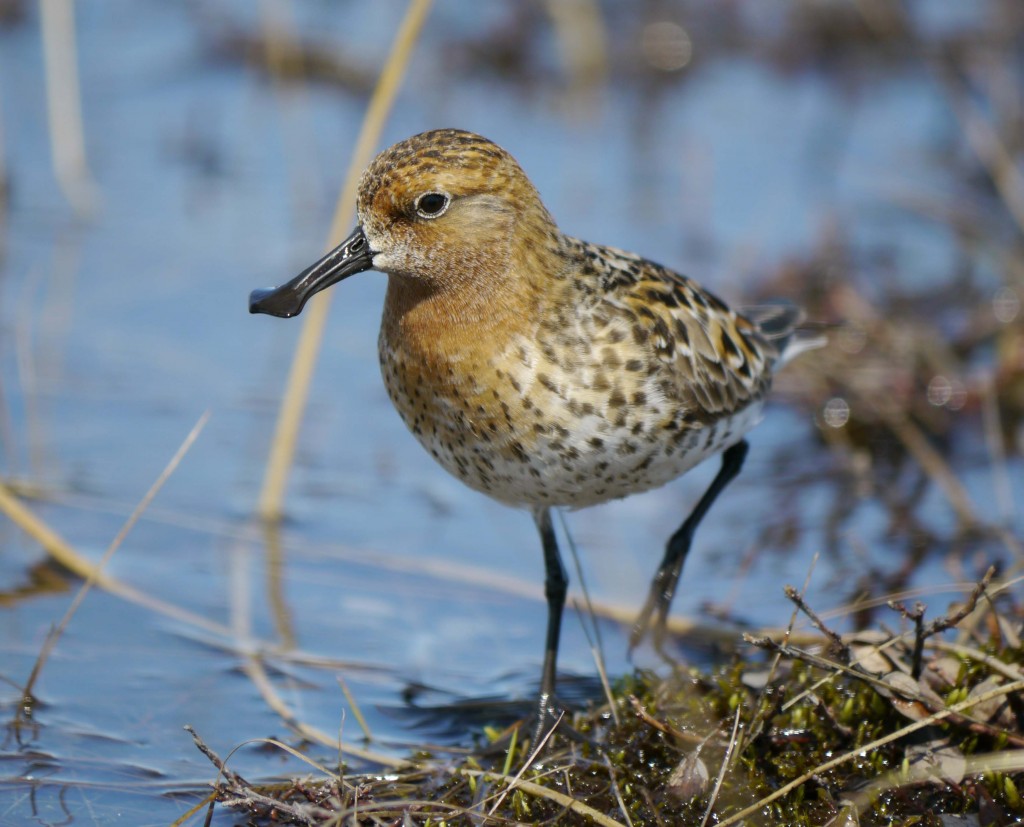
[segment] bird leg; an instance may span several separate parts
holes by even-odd
[[[706,491],[678,530],[669,539],[664,557],[652,582],[648,597],[634,625],[631,635],[629,648],[631,652],[650,631],[656,651],[661,652],[665,636],[667,616],[687,554],[697,527],[720,493],[739,474],[750,446],[745,439],[724,450],[720,470]]]
[[[538,719],[535,727],[533,744],[538,743],[540,739],[559,717],[561,711],[555,695],[557,660],[562,615],[567,591],[568,579],[561,558],[551,518],[550,508],[545,506],[534,509],[534,518],[542,539],[545,568],[545,593],[548,605],[548,619],[544,658],[537,710]]]

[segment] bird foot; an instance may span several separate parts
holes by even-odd
[[[550,745],[556,733],[570,734],[581,737],[568,722],[568,712],[554,694],[542,692],[539,697],[536,710],[528,720],[531,736],[530,747],[532,751],[538,754]]]
[[[580,744],[585,744],[599,750],[601,746],[575,729],[571,722],[571,714],[555,695],[548,693],[539,696],[536,708],[523,720],[512,726],[486,749],[487,755],[507,751],[517,742],[519,733],[526,732],[530,733],[528,752],[531,764],[536,765],[543,757],[552,752],[557,741],[561,737]]]
[[[664,660],[672,662],[665,648],[667,634],[667,616],[668,606],[662,591],[655,582],[644,605],[639,613],[631,631],[628,649],[628,654],[631,658],[634,651],[648,636],[654,649]]]

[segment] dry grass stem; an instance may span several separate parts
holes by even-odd
[[[84,133],[82,118],[73,4],[72,0],[40,0],[40,15],[46,75],[46,85],[51,147],[55,176],[65,196],[75,211],[84,216],[93,215],[98,205],[98,193],[86,162]]]
[[[257,688],[269,707],[281,718],[282,722],[304,739],[330,747],[335,748],[339,746],[337,740],[319,729],[300,720],[284,701],[273,686],[260,658],[254,654],[245,658],[243,669],[247,676]],[[346,744],[344,750],[346,754],[383,766],[395,768],[408,767],[410,761],[397,759],[391,756]]]
[[[959,122],[969,146],[987,171],[997,191],[1020,230],[1024,233],[1024,178],[1014,158],[999,132],[974,101],[959,76],[948,70],[940,73],[945,80],[952,109]]]
[[[580,620],[581,626],[588,641],[612,718],[616,725],[621,724],[618,711],[608,679],[602,639],[593,602],[590,595],[577,547],[562,510],[558,509],[556,513],[568,543],[576,577],[582,594],[585,607],[585,612],[576,600],[571,601],[573,608]]]
[[[6,459],[6,464],[9,469],[15,465],[16,445],[13,422],[4,389],[2,380],[0,380],[0,452]],[[0,231],[3,229],[3,217],[0,213]],[[2,259],[2,249],[0,249],[0,259]],[[0,179],[0,186],[2,186],[2,179]]]
[[[546,0],[545,7],[553,25],[568,78],[572,96],[580,99],[584,107],[588,106],[601,83],[605,82],[608,72],[608,38],[600,4],[594,0]]]
[[[768,701],[768,691],[776,675],[782,660],[782,652],[776,652],[770,664],[766,681],[759,694],[754,707],[755,711],[749,726],[743,738],[743,747],[759,737],[768,721],[771,713],[771,705]],[[819,560],[819,553],[815,552],[810,561],[803,585],[799,593],[800,602],[803,603],[815,569]],[[800,609],[800,603],[794,602],[794,608],[782,638],[783,644],[789,644],[792,639],[793,631]]]
[[[735,712],[733,727],[712,792],[709,798],[707,806],[699,827],[706,827],[711,816],[721,791],[722,785],[729,770],[738,741],[738,733],[742,710],[742,706],[738,706]]]
[[[941,490],[963,526],[967,527],[979,525],[975,508],[966,490],[946,461],[928,440],[920,428],[909,419],[906,414],[879,400],[875,400],[875,409],[901,441],[910,455],[914,457],[923,470],[933,479]]]
[[[951,643],[939,640],[934,642],[936,649],[967,659],[973,660],[983,664],[993,671],[998,673],[1007,678],[1015,681],[1024,680],[1024,671],[1012,664],[1006,663],[976,648],[957,643]]]
[[[368,724],[356,699],[348,687],[347,683],[341,675],[337,675],[336,679],[343,693],[351,711],[364,735],[368,742],[372,742],[374,739]]]
[[[119,548],[142,514],[176,469],[204,428],[211,414],[207,411],[199,419],[152,486],[126,521],[97,564],[90,571],[59,623],[50,631],[45,640],[24,688],[23,695],[27,698],[32,696],[34,687],[40,673],[50,654],[88,593],[99,580],[102,570]]]
[[[0,482],[0,509],[10,520],[35,541],[55,560],[61,565],[79,576],[93,581],[106,588],[113,588],[113,579],[99,571],[97,567],[76,552],[69,543],[14,496],[5,483]]]
[[[496,799],[487,816],[493,816],[509,793],[513,791],[521,780],[522,776],[544,751],[547,745],[564,718],[566,713],[562,712],[554,723],[536,745],[532,745],[532,750],[529,756],[517,773],[510,781],[507,787]],[[508,760],[506,760],[506,768],[508,765]],[[510,749],[509,755],[513,754]]]
[[[628,827],[634,827],[633,822],[629,816],[628,808],[623,798],[621,790],[618,783],[614,767],[610,759],[605,754],[604,762],[609,774],[610,783],[615,799],[618,804],[622,816],[625,820]]]
[[[706,743],[713,733],[703,737],[680,730],[652,716],[635,695],[631,695],[628,699],[637,716],[651,727],[684,743],[701,747]]]
[[[265,565],[266,575],[266,589],[270,612],[274,623],[274,627],[283,649],[288,650],[297,648],[297,641],[291,609],[286,597],[285,557],[279,524],[272,522],[264,522],[263,527],[264,547],[266,551]]]
[[[328,314],[331,293],[325,292],[314,297],[308,308],[290,370],[278,417],[258,506],[259,515],[265,520],[276,521],[282,517],[284,494],[296,447],[301,420],[307,404],[309,390]],[[361,173],[369,162],[397,93],[400,82],[431,5],[431,0],[411,0],[407,11],[372,97],[351,158],[347,175],[334,213],[327,249],[334,247],[343,237],[354,218],[354,206]]]
[[[509,786],[509,793],[513,787],[535,797],[549,800],[571,812],[589,819],[601,827],[628,827],[624,824],[612,818],[580,801],[560,792],[518,777],[513,778],[490,772],[479,770],[460,770],[461,775],[483,778],[488,781]]]
[[[608,708],[612,717],[613,723],[617,726],[621,726],[621,721],[618,710],[618,705],[615,700],[608,676],[604,659],[600,650],[591,645],[591,653],[595,663]]]
[[[212,791],[176,819],[170,825],[170,827],[182,827],[190,821],[192,817],[204,809],[208,809],[209,813],[208,817],[204,823],[204,827],[208,827],[212,819],[212,810],[216,803],[217,797],[216,791]]]

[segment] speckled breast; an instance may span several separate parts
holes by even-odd
[[[657,397],[647,378],[608,387],[598,380],[597,359],[576,359],[571,370],[560,369],[545,360],[538,346],[522,338],[483,361],[466,354],[449,354],[440,362],[424,363],[422,354],[412,354],[391,342],[382,331],[379,346],[382,375],[392,401],[407,426],[430,454],[449,472],[473,488],[509,505],[585,507],[661,486],[741,438],[760,418],[762,404],[758,401],[707,424],[669,400]]]

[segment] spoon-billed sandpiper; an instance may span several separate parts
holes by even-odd
[[[339,246],[287,284],[251,293],[250,312],[286,317],[297,315],[311,295],[349,276],[371,268],[388,274],[388,284],[379,339],[379,360],[388,393],[406,425],[436,460],[465,484],[504,503],[531,509],[540,533],[545,563],[548,622],[539,703],[539,722],[549,719],[555,705],[556,659],[567,581],[551,520],[552,507],[587,507],[665,484],[721,450],[722,466],[705,494],[670,540],[631,636],[633,646],[650,630],[660,647],[668,610],[696,527],[719,494],[741,469],[748,447],[743,435],[758,421],[774,370],[815,341],[795,331],[802,312],[786,302],[735,311],[692,280],[636,255],[563,235],[542,203],[537,191],[515,160],[496,144],[468,131],[444,129],[413,136],[380,153],[363,174],[358,196],[358,227]]]

